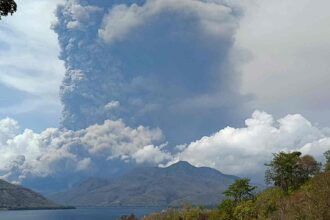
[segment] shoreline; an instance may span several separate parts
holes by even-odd
[[[21,211],[38,210],[62,210],[77,209],[76,207],[72,206],[63,206],[59,207],[25,207],[19,208],[21,207],[13,208],[0,208],[0,212],[3,211]]]

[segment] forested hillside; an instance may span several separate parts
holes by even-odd
[[[265,178],[270,187],[263,191],[257,194],[254,193],[255,187],[250,185],[249,179],[244,179],[236,180],[224,193],[228,199],[221,202],[217,208],[211,209],[189,206],[178,209],[172,209],[159,213],[155,213],[144,218],[144,220],[161,220],[165,219],[176,220],[184,219],[195,220],[232,220],[273,219],[304,219],[323,220],[330,219],[330,150],[324,153],[327,162],[323,165],[315,160],[312,156],[308,155],[302,156],[300,152],[285,153],[285,152],[276,153],[270,163],[266,164],[267,168]]]
[[[57,209],[66,208],[55,203],[47,199],[41,195],[26,188],[16,185],[7,182],[3,180],[0,180],[0,210],[11,209]]]

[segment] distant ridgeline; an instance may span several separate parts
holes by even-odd
[[[215,205],[224,198],[223,191],[239,177],[224,174],[214,169],[204,167],[198,168],[191,165],[187,162],[179,162],[166,168],[151,167],[137,168],[119,177],[112,179],[91,178],[83,182],[79,185],[65,192],[55,194],[49,197],[60,204],[79,206],[176,206],[188,203],[198,205]]]
[[[237,180],[232,184],[228,188],[224,193],[227,198],[220,203],[217,208],[210,209],[191,206],[185,206],[178,208],[171,208],[158,213],[154,213],[144,217],[143,220],[171,220],[190,219],[213,220],[248,220],[283,219],[292,220],[296,219],[317,220],[330,220],[330,149],[324,153],[326,159],[326,163],[322,165],[309,155],[303,155],[299,152],[282,152],[274,154],[274,159],[267,165],[266,177],[266,181],[274,186],[266,189],[258,193],[254,192],[255,187],[249,184],[250,180],[246,178]],[[137,218],[127,217],[122,217],[123,220],[134,220]]]
[[[41,195],[26,188],[17,185],[11,184],[3,180],[0,180],[0,209],[14,210],[23,209],[58,209],[71,208],[69,207],[65,207],[57,204],[47,199]]]

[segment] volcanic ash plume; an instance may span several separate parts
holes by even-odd
[[[76,130],[85,128],[96,123],[100,124],[107,119],[123,119],[129,126],[137,126],[141,125],[161,128],[170,142],[181,143],[215,131],[226,123],[233,123],[238,120],[238,104],[243,99],[237,92],[238,76],[231,59],[234,33],[238,25],[240,14],[237,9],[214,0],[202,1],[181,0],[119,1],[90,0],[90,1],[70,1],[57,9],[58,20],[54,27],[62,49],[61,57],[66,63],[66,73],[61,89],[61,96],[64,107],[62,122],[64,128]]]

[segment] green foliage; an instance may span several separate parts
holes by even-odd
[[[279,207],[284,200],[286,196],[286,195],[282,189],[278,187],[273,187],[265,190],[256,196],[255,205],[256,210],[258,210],[258,217],[262,219],[267,219],[267,217],[272,216],[279,208]]]
[[[291,203],[289,205],[290,208],[287,215],[293,218],[298,216],[301,219],[330,219],[330,175],[329,171],[324,173],[321,173],[317,175],[304,185],[300,191],[296,192],[290,196]]]
[[[223,219],[220,211],[216,209],[212,209],[214,210],[210,210],[208,214],[208,220],[218,220]]]
[[[234,211],[236,204],[235,206],[235,202],[229,199],[225,199],[227,200],[223,200],[221,204],[219,206],[220,215],[220,219],[226,220],[230,220],[234,219]]]
[[[324,170],[327,172],[330,171],[330,150],[329,150],[325,152],[324,155],[326,159],[326,162]]]
[[[290,187],[294,186],[295,182],[294,181],[294,176],[298,169],[298,164],[299,156],[302,154],[298,152],[289,153],[282,152],[273,154],[274,156],[273,160],[268,164],[265,165],[269,167],[266,173],[266,174],[265,178],[267,183],[271,183],[273,182],[275,186],[279,186],[280,187],[286,192],[288,192]]]
[[[326,159],[326,162],[330,162],[330,150],[329,150],[325,152],[324,151],[324,155]]]
[[[287,194],[289,191],[293,191],[297,189],[305,182],[311,177],[318,173],[320,170],[320,164],[313,157],[309,155],[301,156],[301,152],[295,152],[289,153],[281,152],[279,153],[275,153],[272,161],[268,164],[265,165],[269,167],[266,172],[265,177],[267,183],[272,183],[276,186],[281,187]]]
[[[199,207],[186,206],[180,209],[170,209],[157,213],[152,214],[143,218],[145,220],[209,220],[211,211],[206,210]],[[219,216],[213,215],[218,213],[216,213],[212,213],[214,218],[213,219],[218,219]]]
[[[330,162],[329,162],[325,164],[324,171],[329,172],[330,170]]]
[[[207,215],[208,216],[206,212],[204,212],[206,211],[198,207],[196,208],[189,208],[185,210],[183,218],[184,219],[189,220],[187,219],[196,220],[202,220],[207,219]]]
[[[298,162],[299,166],[299,174],[298,172],[299,177],[302,182],[306,181],[315,175],[320,172],[321,167],[321,163],[317,162],[312,156],[308,155],[303,155],[305,156],[300,157]]]
[[[138,219],[134,216],[136,215],[130,214],[132,215],[126,216],[127,215],[121,216],[120,220],[136,220]]]
[[[258,211],[256,208],[255,204],[253,200],[249,200],[245,201],[236,206],[234,210],[234,214],[233,214],[236,219],[242,219],[246,220],[251,219],[256,219],[258,216]]]
[[[224,194],[225,196],[233,198],[236,203],[242,202],[242,201],[253,198],[254,195],[253,192],[256,188],[255,186],[250,186],[250,179],[246,178],[242,178],[244,179],[239,179],[234,182],[234,183],[230,185],[226,191],[224,191]]]
[[[17,11],[17,5],[14,0],[0,0],[0,20],[2,16],[6,16],[10,14],[11,15],[15,12]]]
[[[330,219],[330,173],[328,169],[324,172],[320,172],[320,164],[311,156],[307,155],[303,156],[298,152],[288,153],[281,152],[274,155],[274,159],[267,165],[269,169],[267,173],[269,181],[273,182],[275,186],[267,189],[253,197],[252,191],[256,188],[249,185],[249,179],[242,179],[238,180],[228,187],[225,193],[226,196],[233,198],[222,201],[218,208],[213,210],[203,209],[196,207],[188,207],[178,210],[169,210],[165,212],[153,214],[152,218],[147,217],[145,220],[248,220],[257,219],[266,220],[277,219],[294,220],[298,219],[305,220],[326,220]],[[326,151],[325,155],[328,165],[330,162],[330,151]]]

